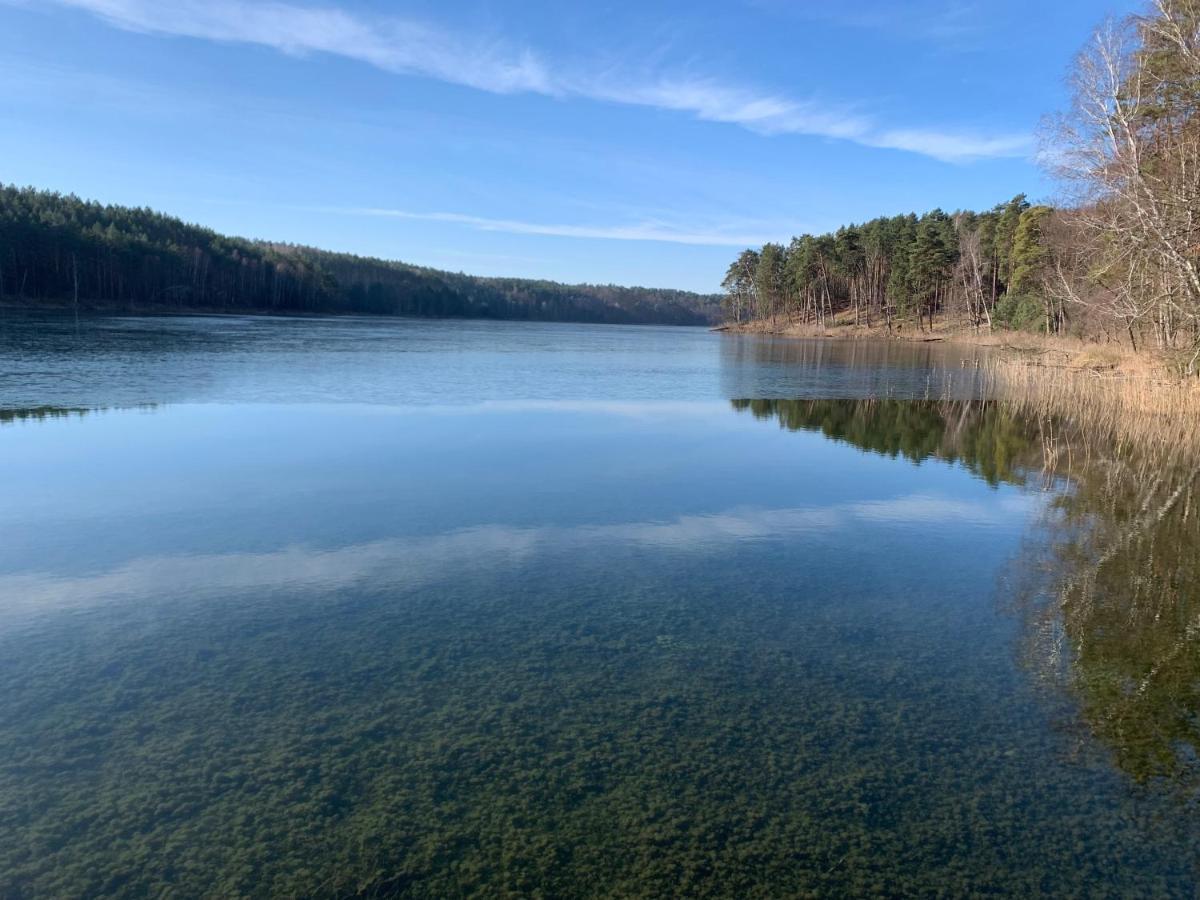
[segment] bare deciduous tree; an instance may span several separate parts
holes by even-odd
[[[1074,101],[1070,112],[1056,123],[1047,152],[1055,170],[1074,191],[1068,222],[1077,230],[1075,262],[1087,274],[1084,279],[1060,258],[1047,286],[1067,302],[1097,308],[1125,324],[1131,341],[1148,328],[1160,349],[1200,343],[1200,124],[1200,4],[1194,0],[1157,0],[1149,14],[1104,25],[1078,59],[1072,81]]]

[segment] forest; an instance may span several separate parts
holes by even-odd
[[[706,325],[720,318],[719,297],[665,289],[629,288],[610,285],[566,285],[548,281],[474,277],[395,262],[328,252],[306,247],[229,237],[148,209],[105,205],[68,195],[0,184],[0,298],[15,305],[158,312],[198,311],[329,314],[339,313],[631,324]]]
[[[1046,120],[1039,157],[1062,186],[1062,199],[1053,205],[1031,204],[1023,194],[984,212],[933,212],[887,217],[744,251],[730,266],[723,283],[728,321],[783,320],[824,328],[834,324],[894,328],[908,322],[925,331],[939,324],[977,329],[1009,328],[1119,342],[1133,348],[1185,353],[1190,373],[1200,364],[1200,78],[1200,0],[1155,0],[1146,13],[1102,25],[1074,63],[1070,77],[1072,104],[1064,113]]]

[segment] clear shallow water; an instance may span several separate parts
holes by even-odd
[[[1112,624],[1046,619],[1015,603],[1014,576],[1035,569],[1063,483],[1031,479],[1038,429],[988,404],[850,401],[862,387],[885,384],[910,397],[964,371],[952,351],[856,349],[874,368],[853,368],[841,349],[724,338],[693,330],[387,323],[290,321],[202,320],[58,321],[43,335],[27,320],[0,339],[6,385],[17,384],[0,447],[0,895],[312,895],[781,896],[843,894],[1193,895],[1198,832],[1187,762],[1147,770],[1125,745],[1177,748],[1195,717],[1187,665],[1125,740],[1103,730],[1115,707],[1047,669],[1040,634],[1057,626],[1079,647],[1086,685],[1126,666],[1162,666],[1141,641],[1131,651],[1084,640]],[[15,413],[43,406],[106,411]],[[768,401],[825,394],[836,402]]]

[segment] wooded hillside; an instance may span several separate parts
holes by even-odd
[[[231,312],[340,313],[615,323],[706,325],[720,318],[719,298],[680,291],[598,285],[566,285],[553,282],[506,278],[483,278],[309,248],[229,237],[148,209],[104,205],[50,192],[0,185],[0,298],[23,305],[47,305],[165,312],[194,310]]]

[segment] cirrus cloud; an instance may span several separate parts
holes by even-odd
[[[87,12],[118,28],[142,33],[263,46],[292,55],[327,54],[358,61],[391,73],[420,76],[496,94],[532,93],[550,97],[583,99],[683,113],[705,121],[735,125],[763,135],[801,135],[854,142],[863,146],[909,152],[948,162],[1028,155],[1033,142],[1026,134],[981,135],[966,131],[912,127],[884,128],[852,104],[832,105],[724,83],[711,77],[670,75],[633,76],[608,70],[600,75],[553,66],[535,51],[500,39],[468,37],[426,23],[393,16],[364,16],[333,6],[312,6],[278,0],[45,0],[45,4]],[[12,4],[27,0],[0,0]]]

